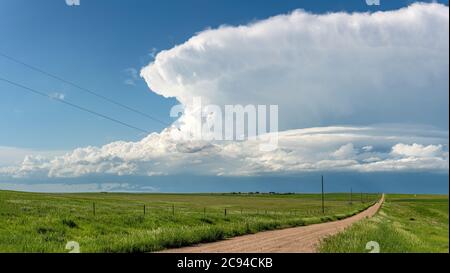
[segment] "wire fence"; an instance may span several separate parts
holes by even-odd
[[[132,214],[148,216],[148,217],[165,215],[178,216],[202,216],[206,217],[211,216],[217,217],[218,216],[228,217],[239,216],[268,216],[277,217],[275,216],[292,217],[298,216],[305,217],[309,217],[326,215],[343,213],[356,209],[365,208],[371,206],[378,199],[370,198],[364,199],[362,198],[349,201],[337,200],[327,200],[323,209],[321,205],[310,205],[306,204],[301,208],[293,208],[277,209],[271,208],[227,207],[214,206],[194,207],[187,205],[174,204],[158,205],[153,205],[146,203],[138,203],[131,205],[129,204],[120,206],[116,204],[112,205],[108,203],[94,202],[91,205],[92,215],[107,215],[112,213],[117,214]]]
[[[321,206],[321,198],[284,199],[280,202],[274,201],[270,204],[253,204],[249,206],[233,204],[224,204],[204,205],[186,202],[144,202],[136,201],[111,199],[107,200],[93,200],[89,198],[81,199],[65,199],[56,198],[51,201],[47,200],[28,200],[28,202],[17,202],[9,205],[14,205],[16,211],[21,214],[34,213],[44,216],[50,214],[62,214],[70,216],[89,217],[127,216],[164,217],[193,217],[197,218],[218,217],[300,217],[331,216],[339,214],[345,214],[356,210],[360,210],[368,207],[374,204],[379,199],[379,195],[371,194],[360,194],[349,199],[337,198],[325,198],[324,207]],[[292,201],[297,203],[290,203]]]

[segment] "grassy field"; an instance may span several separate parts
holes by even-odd
[[[449,204],[448,195],[396,195],[388,194],[383,206],[377,215],[371,219],[364,220],[352,226],[344,232],[331,237],[324,240],[321,246],[321,252],[369,252],[365,248],[367,242],[372,241],[378,242],[381,252],[449,252]]]
[[[69,252],[65,248],[67,241],[75,241],[79,243],[81,252],[146,252],[217,240],[238,235],[279,228],[304,225],[344,218],[359,212],[377,200],[379,196],[354,194],[353,203],[349,205],[349,194],[325,194],[325,215],[321,210],[321,197],[317,194],[288,194],[284,195],[272,194],[146,194],[112,193],[48,194],[0,191],[0,252]]]

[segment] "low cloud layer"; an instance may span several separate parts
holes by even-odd
[[[448,148],[448,133],[442,131],[424,130],[418,132],[410,128],[386,127],[322,127],[285,131],[279,134],[279,144],[277,150],[270,152],[264,152],[259,149],[259,141],[243,141],[239,142],[227,141],[206,142],[197,140],[187,141],[173,140],[172,127],[159,134],[154,133],[138,142],[114,142],[101,147],[89,147],[77,149],[65,155],[47,159],[40,156],[27,156],[20,166],[0,169],[0,174],[5,176],[24,177],[36,176],[51,177],[74,177],[101,174],[154,176],[155,175],[174,175],[181,174],[243,176],[271,174],[285,174],[316,171],[349,171],[366,172],[389,171],[419,171],[448,172],[449,159]]]
[[[46,151],[21,148],[0,146],[0,167],[11,166],[11,165],[20,164],[24,159],[28,155],[40,156],[50,158],[59,155],[63,155],[68,151]]]
[[[39,183],[35,184],[25,183],[0,183],[0,188],[3,190],[28,191],[35,192],[102,192],[137,192],[141,191],[150,192],[157,192],[159,189],[149,186],[139,186],[134,184],[126,183],[75,183],[71,184],[55,183]]]

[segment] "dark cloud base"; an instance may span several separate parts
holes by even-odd
[[[79,178],[49,179],[32,180],[28,179],[16,180],[12,183],[6,180],[0,180],[0,189],[7,189],[31,191],[45,191],[49,188],[53,191],[83,191],[145,192],[170,192],[177,193],[200,192],[281,192],[295,192],[312,193],[320,191],[320,173],[309,173],[296,176],[246,177],[222,177],[200,176],[159,176],[155,177],[117,176],[95,176]],[[324,173],[326,192],[349,192],[350,188],[355,192],[413,193],[444,194],[449,194],[449,173],[347,173],[339,172],[337,173]],[[47,185],[47,187],[40,187],[40,185]],[[99,187],[92,189],[92,185]],[[66,186],[70,190],[63,190]]]

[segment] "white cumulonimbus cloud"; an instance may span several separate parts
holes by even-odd
[[[194,97],[201,97],[205,104],[225,105],[246,104],[279,105],[279,121],[281,130],[342,124],[409,123],[419,123],[448,128],[449,68],[449,10],[447,6],[436,4],[414,4],[400,10],[370,13],[333,13],[318,15],[299,10],[287,15],[280,15],[248,25],[238,26],[225,26],[200,32],[184,43],[159,53],[153,62],[141,70],[141,75],[146,81],[151,90],[165,97],[174,97],[188,109],[192,106]],[[190,117],[185,117],[187,124]]]
[[[59,157],[27,156],[21,165],[0,168],[0,175],[20,177],[34,176],[73,177],[94,174],[139,175],[165,175],[187,173],[202,175],[242,175],[283,174],[316,171],[352,171],[365,172],[388,171],[420,171],[449,172],[448,135],[449,10],[447,6],[436,4],[415,4],[400,10],[370,13],[332,13],[317,15],[298,10],[244,26],[225,26],[200,32],[184,43],[173,48],[159,52],[151,63],[140,71],[152,91],[165,97],[175,97],[187,110],[180,118],[181,132],[196,125],[189,113],[194,112],[193,99],[200,96],[205,104],[226,105],[278,105],[280,130],[278,148],[267,153],[259,150],[259,140],[229,141],[177,140],[172,137],[179,131],[168,127],[160,133],[154,133],[137,142],[115,142],[99,147],[80,148]],[[428,124],[426,127],[410,124]]]

